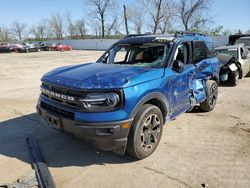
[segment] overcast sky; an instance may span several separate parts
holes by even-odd
[[[83,16],[84,12],[88,10],[87,6],[84,0],[7,0],[1,1],[0,8],[0,25],[4,24],[8,25],[14,21],[18,20],[19,21],[24,22],[29,25],[31,25],[39,20],[43,18],[49,18],[52,13],[58,12],[63,14],[67,11],[71,11],[72,17],[77,18]],[[221,25],[224,26],[224,29],[230,29],[233,31],[240,29],[245,32],[250,29],[250,0],[214,0],[212,5],[210,9],[211,16],[214,17],[215,22],[214,27]],[[123,2],[128,5],[133,5],[134,0],[123,0],[119,1],[117,0],[122,7]],[[86,20],[88,19],[86,16]]]

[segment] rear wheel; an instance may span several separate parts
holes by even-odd
[[[132,156],[138,159],[142,159],[147,157],[153,153],[157,147],[160,141],[162,133],[163,127],[163,117],[161,112],[159,108],[153,105],[149,104],[145,104],[135,117],[135,118],[132,124],[128,139],[127,152]]]
[[[234,71],[230,73],[230,75],[229,79],[230,85],[234,86],[238,85],[239,81],[239,71]]]
[[[218,93],[218,86],[216,82],[217,81],[212,80],[208,80],[206,83],[206,97],[207,97],[205,101],[200,104],[200,109],[206,112],[208,112],[214,109],[215,106],[217,101]]]

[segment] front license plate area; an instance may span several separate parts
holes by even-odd
[[[51,115],[47,115],[46,118],[49,126],[55,128],[60,129],[60,119],[57,117]]]

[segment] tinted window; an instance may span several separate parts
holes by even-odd
[[[205,44],[203,43],[205,42],[199,41],[194,41],[193,44],[193,63],[197,63],[207,58],[207,54],[208,50]]]
[[[215,57],[216,55],[215,49],[214,48],[214,44],[211,42],[205,42],[206,45],[208,49],[208,56],[211,57]]]

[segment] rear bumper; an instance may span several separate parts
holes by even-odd
[[[126,120],[113,122],[96,123],[77,121],[65,117],[48,109],[43,109],[38,103],[37,108],[37,112],[39,116],[46,120],[51,127],[56,128],[69,133],[77,137],[85,140],[91,143],[95,147],[102,150],[107,151],[113,151],[120,154],[124,154],[126,148],[130,125],[133,119]]]

